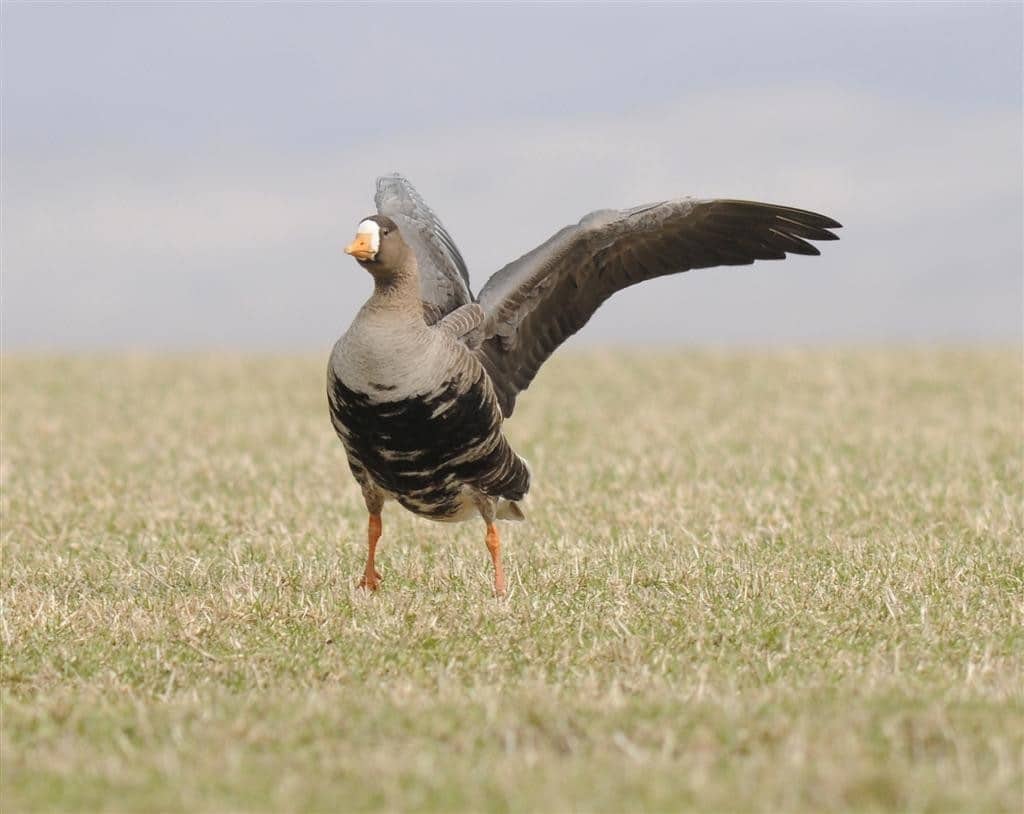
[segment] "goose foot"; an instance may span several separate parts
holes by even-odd
[[[378,589],[379,585],[383,578],[379,572],[373,569],[372,573],[365,573],[364,576],[360,579],[358,587],[366,590],[375,591]]]

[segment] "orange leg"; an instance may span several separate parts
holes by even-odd
[[[501,548],[500,539],[497,527],[492,523],[488,523],[485,541],[491,556],[494,568],[494,588],[496,596],[503,597],[506,595],[506,587],[505,576],[501,558]]]
[[[381,515],[370,513],[368,527],[368,555],[363,577],[358,586],[372,591],[377,589],[382,577],[375,569],[374,564],[376,546],[382,532],[382,524]]]

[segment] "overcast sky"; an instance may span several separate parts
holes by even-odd
[[[683,4],[650,6],[353,6],[182,2],[137,4],[3,4],[3,337],[5,348],[328,348],[370,292],[370,278],[340,251],[371,207],[376,175],[395,170],[405,173],[446,223],[468,260],[475,289],[498,268],[596,207],[622,207],[690,194],[758,199],[821,211],[845,223],[840,243],[824,244],[822,257],[701,271],[648,283],[614,297],[584,330],[582,341],[740,343],[1020,340],[1022,319],[1022,3]]]

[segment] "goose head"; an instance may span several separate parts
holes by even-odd
[[[355,239],[345,248],[345,252],[355,258],[361,266],[369,271],[376,277],[388,277],[408,266],[412,253],[402,236],[396,224],[388,216],[374,215],[362,220],[358,225]]]

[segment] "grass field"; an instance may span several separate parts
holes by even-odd
[[[273,810],[669,811],[691,809],[739,811],[1021,811],[1024,798],[1024,551],[1022,541],[1022,367],[1015,351],[866,350],[862,351],[565,353],[549,363],[506,427],[535,472],[528,523],[504,527],[511,597],[494,600],[482,524],[435,525],[387,506],[378,564],[386,580],[377,596],[355,590],[364,559],[365,512],[326,414],[321,358],[202,356],[53,359],[14,356],[3,360],[2,810],[244,811]]]

